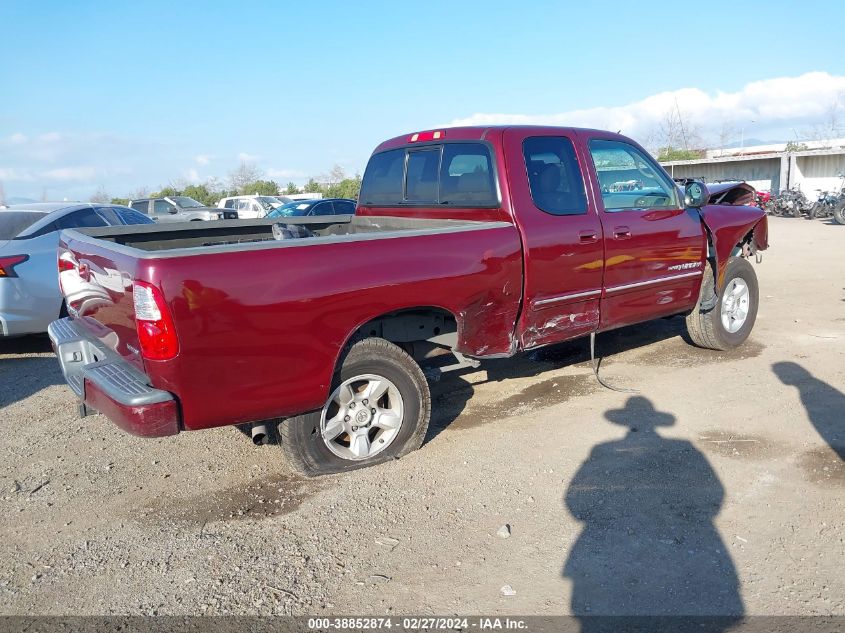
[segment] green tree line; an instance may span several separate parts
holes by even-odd
[[[181,196],[190,197],[207,206],[215,206],[221,198],[239,195],[250,195],[255,194],[272,196],[305,193],[320,193],[327,198],[346,198],[357,200],[361,185],[361,176],[357,173],[353,176],[348,176],[340,166],[335,166],[327,176],[321,177],[319,181],[312,177],[301,187],[290,181],[283,187],[274,180],[262,178],[262,174],[253,166],[243,163],[240,167],[230,174],[228,186],[223,186],[217,179],[211,179],[202,184],[172,183],[152,193],[142,189],[128,197],[110,197],[102,191],[97,191],[96,198],[110,199],[113,204],[128,204],[130,199]]]

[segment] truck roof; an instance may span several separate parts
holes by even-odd
[[[559,132],[586,132],[600,134],[604,136],[617,136],[604,130],[585,128],[539,125],[492,125],[484,126],[444,127],[442,128],[408,133],[388,139],[377,146],[374,153],[390,149],[411,145],[416,143],[452,141],[483,140],[492,132],[515,128],[523,130],[528,133],[534,132],[538,133]]]

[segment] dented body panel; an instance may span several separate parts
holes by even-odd
[[[768,230],[767,217],[764,211],[756,207],[744,206],[706,205],[700,209],[701,217],[709,232],[716,258],[717,284],[719,288],[724,281],[723,276],[729,259],[737,247],[743,243],[746,239],[750,239],[755,251],[761,251],[768,248]]]

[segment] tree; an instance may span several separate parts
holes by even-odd
[[[322,193],[322,188],[320,184],[316,182],[316,181],[312,176],[308,181],[303,188],[303,192],[308,193]]]
[[[828,142],[840,137],[844,128],[842,118],[842,104],[843,94],[838,94],[827,106],[821,120],[808,130],[804,131],[804,136],[810,140],[820,142]]]
[[[217,192],[210,191],[206,184],[201,184],[197,185],[189,185],[184,188],[180,194],[194,199],[207,206],[214,206],[222,196],[218,196]]]
[[[721,156],[725,148],[736,136],[736,126],[729,122],[723,121],[720,128],[718,140],[720,152]]]
[[[652,151],[657,150],[658,156],[661,160],[668,160],[659,157],[665,154],[671,154],[680,150],[688,151],[700,148],[703,144],[699,127],[693,122],[688,114],[680,109],[676,99],[674,106],[665,112],[663,118],[649,136]]]
[[[694,150],[676,149],[671,147],[661,148],[658,154],[658,161],[692,160],[702,158],[703,158],[705,153],[703,150]]]
[[[299,189],[293,182],[289,182],[286,187],[284,194],[290,195],[294,194],[298,194],[302,192]]]
[[[5,190],[2,182],[0,182],[0,206],[4,205],[5,203]]]
[[[111,196],[106,192],[101,185],[94,194],[90,198],[91,202],[106,204],[110,202]]]
[[[129,204],[129,198],[116,198],[116,197],[110,199],[110,203],[113,204],[119,205],[126,206]]]
[[[328,197],[335,197],[342,198],[357,199],[361,186],[361,175],[356,173],[355,177],[349,178],[345,178],[336,184],[330,184],[325,187],[324,194]]]
[[[279,186],[275,181],[269,180],[255,180],[255,181],[243,184],[243,194],[255,194],[269,196],[274,196],[279,194]]]
[[[256,182],[262,177],[263,173],[254,163],[250,163],[245,161],[241,161],[239,167],[229,174],[229,180],[232,187],[239,193],[244,193],[246,185]]]

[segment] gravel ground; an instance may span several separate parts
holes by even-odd
[[[100,415],[78,420],[74,401],[43,338],[0,341],[0,420],[4,434],[0,473],[0,614],[313,614],[456,613],[537,614],[658,613],[845,614],[845,394],[845,226],[772,217],[771,248],[758,270],[762,304],[752,340],[735,353],[714,353],[686,344],[683,319],[662,320],[597,337],[606,380],[641,391],[636,396],[604,390],[592,378],[583,340],[445,379],[433,386],[435,415],[430,439],[422,449],[400,461],[341,476],[306,481],[290,473],[276,446],[256,448],[235,429],[221,429],[152,440],[126,436]]]

